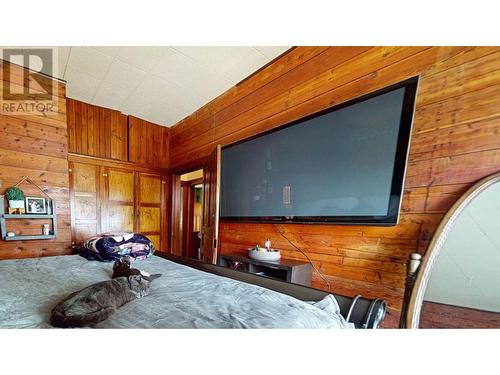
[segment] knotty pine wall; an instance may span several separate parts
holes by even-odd
[[[69,186],[67,153],[68,143],[66,117],[65,84],[58,82],[58,113],[42,115],[7,116],[0,113],[0,179],[3,183],[0,187],[0,194],[4,194],[7,188],[14,185],[24,176],[28,176],[43,189],[47,188],[47,193],[57,201],[58,225],[58,236],[54,240],[20,241],[4,241],[0,239],[0,259],[34,257],[49,255],[70,254],[71,239],[70,224]],[[18,234],[41,234],[42,224],[50,222],[41,220],[18,220],[14,222],[9,220],[7,230],[13,230]],[[13,82],[0,81],[0,89],[7,84],[23,86],[23,68],[11,64]],[[42,196],[42,193],[26,184],[21,184],[21,189],[28,195]],[[7,62],[0,60],[0,70]],[[3,79],[8,79],[7,75],[3,75]]]
[[[84,155],[101,158],[129,162],[154,168],[168,169],[169,157],[169,128],[158,125],[136,117],[125,115],[119,111],[82,102],[71,98],[67,98],[67,113],[69,142],[68,151],[72,154]]]
[[[299,47],[291,50],[260,71],[214,100],[174,126],[170,134],[171,167],[178,170],[202,165],[202,160],[218,144],[227,145],[307,115],[419,74],[421,76],[400,221],[395,227],[315,225],[297,225],[222,223],[220,227],[220,249],[222,253],[243,252],[248,247],[264,241],[268,236],[287,258],[305,259],[277,233],[282,230],[294,243],[302,248],[331,283],[332,291],[351,296],[360,293],[366,296],[385,298],[390,309],[384,327],[397,327],[402,300],[406,260],[411,252],[425,253],[427,245],[443,215],[458,197],[478,179],[500,170],[500,47]],[[322,280],[314,274],[313,287],[327,288]]]
[[[82,102],[71,98],[67,98],[68,142],[68,151],[72,153],[122,161],[128,161],[128,131],[127,116],[118,111]]]

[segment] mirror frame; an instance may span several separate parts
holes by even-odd
[[[453,205],[443,218],[435,232],[424,256],[417,275],[411,294],[408,306],[406,320],[406,327],[414,329],[419,328],[420,316],[424,296],[429,280],[432,269],[439,254],[448,236],[450,231],[458,217],[470,204],[478,195],[492,185],[500,181],[500,171],[480,180],[467,190]]]

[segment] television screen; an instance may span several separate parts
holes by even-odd
[[[277,222],[319,222],[332,223],[397,224],[418,78],[411,79],[283,126],[249,140],[223,148],[221,166],[221,220],[233,220]]]

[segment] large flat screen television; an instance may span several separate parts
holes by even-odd
[[[418,80],[418,76],[282,126],[250,139],[223,148],[221,166],[221,221],[254,221],[263,222],[395,225],[398,221]]]

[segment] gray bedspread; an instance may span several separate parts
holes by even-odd
[[[207,273],[157,257],[153,256],[147,260],[134,262],[132,266],[152,273],[163,273],[162,277],[153,282],[148,296],[131,302],[118,309],[111,317],[95,326],[101,328],[352,328],[339,313],[336,301],[331,295],[316,303],[307,303],[286,295],[256,286]],[[97,282],[110,279],[112,272],[112,263],[93,262],[76,255],[0,261],[0,328],[50,328],[49,318],[52,307],[69,294]]]

